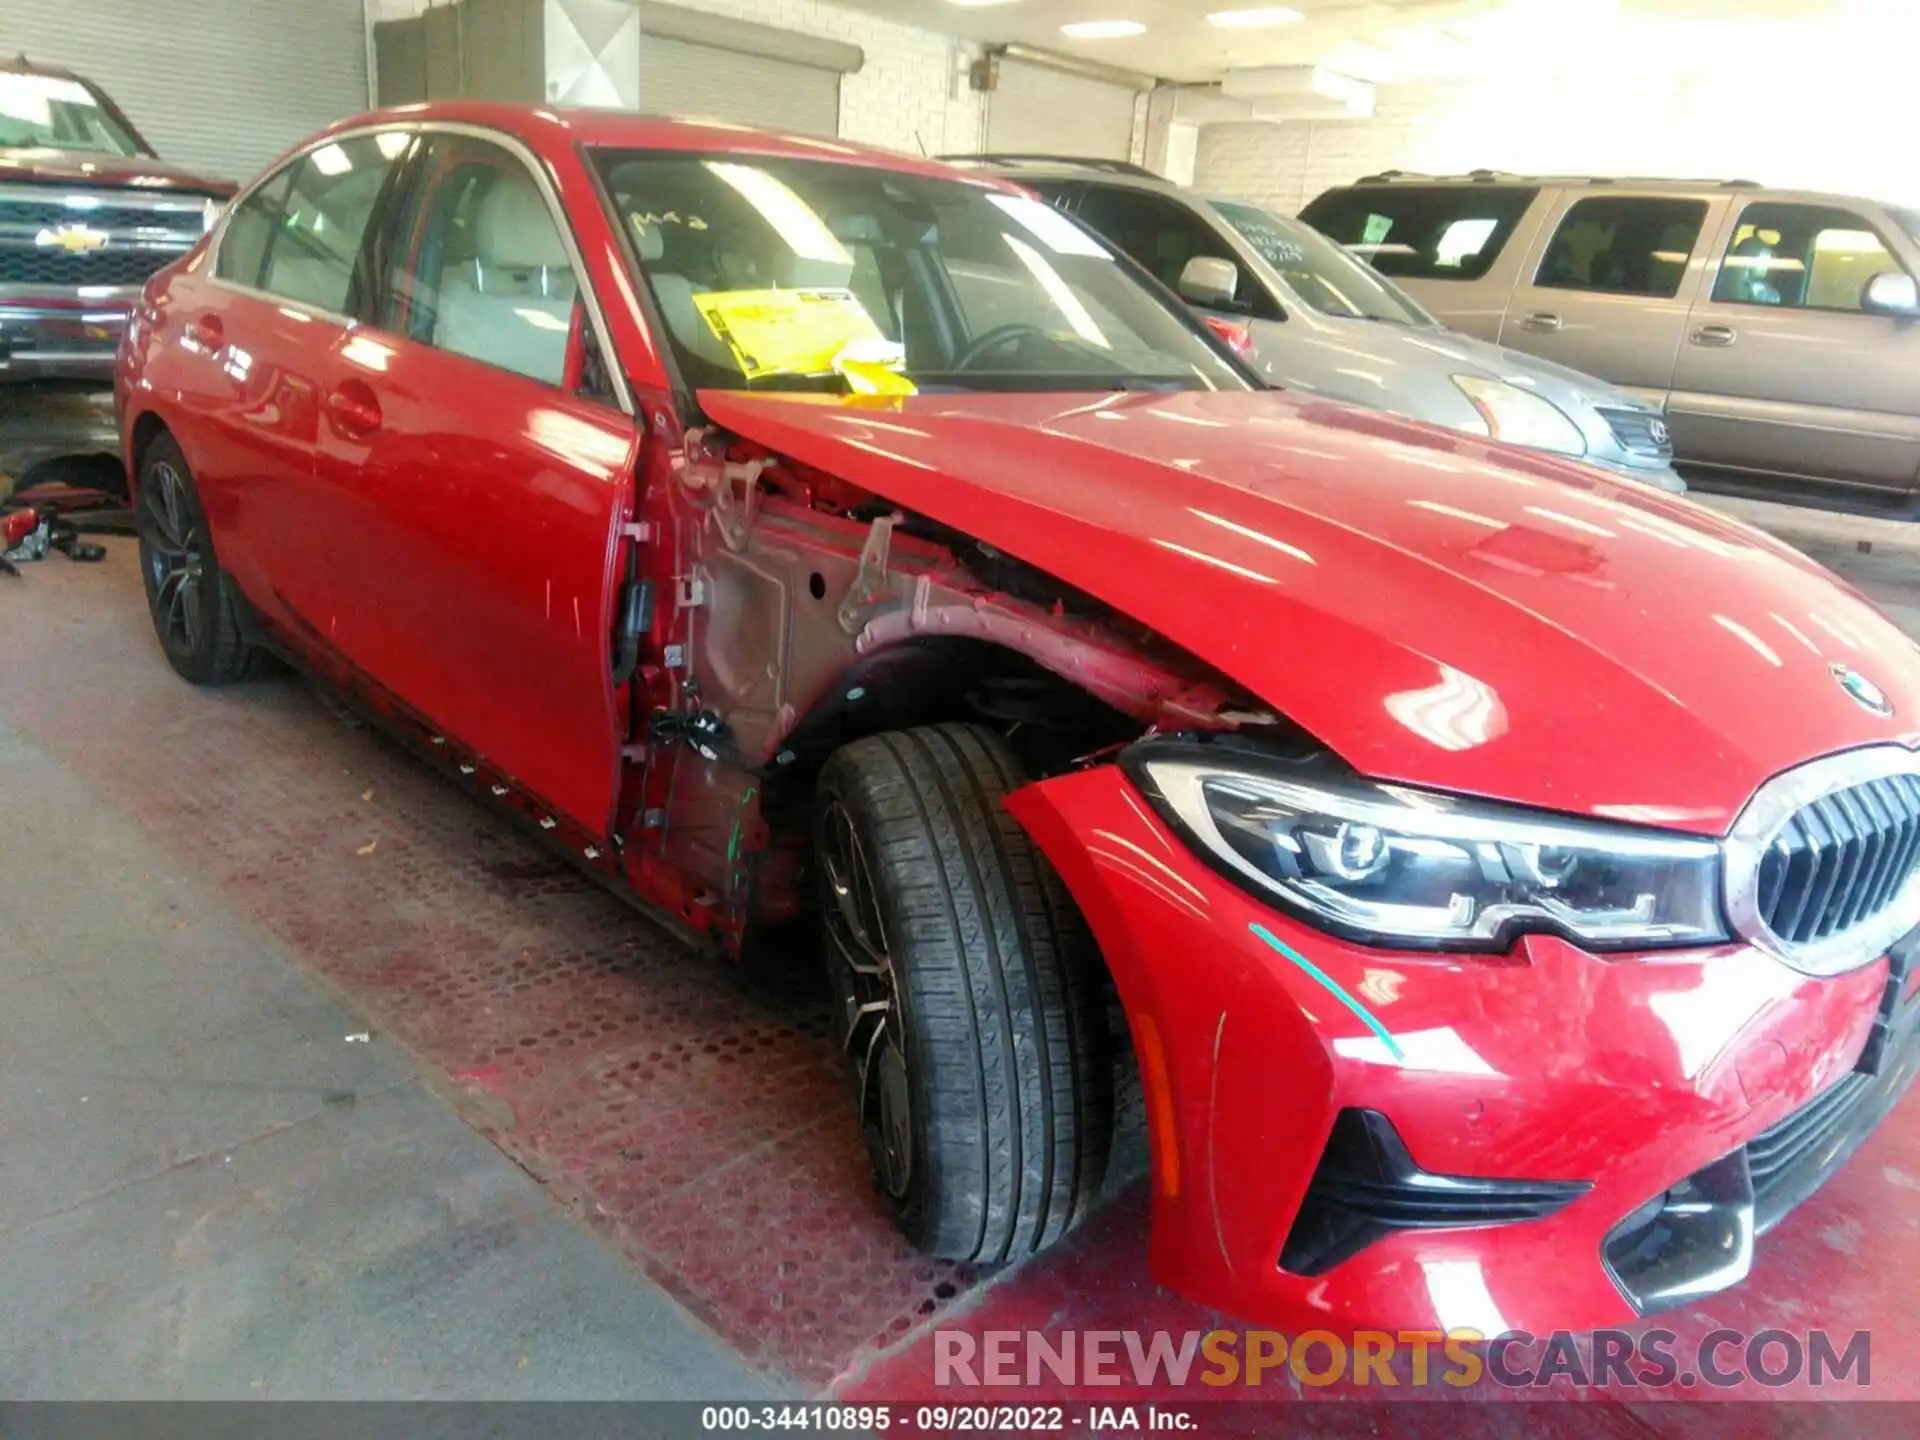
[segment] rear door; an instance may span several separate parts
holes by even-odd
[[[314,543],[330,518],[316,498],[313,470],[320,429],[322,376],[330,353],[354,332],[363,279],[357,267],[362,240],[408,139],[396,131],[329,142],[290,162],[236,206],[223,227],[209,281],[187,280],[177,292],[185,312],[178,362],[177,429],[200,486],[229,573],[255,603],[284,622],[325,635],[339,607],[335,555]]]
[[[1538,232],[1543,200],[1551,202],[1554,193],[1535,186],[1475,182],[1437,185],[1402,183],[1352,186],[1326,192],[1303,209],[1301,218],[1400,283],[1446,325],[1486,340],[1498,340],[1511,289],[1519,282],[1522,260],[1532,250]]]
[[[1865,287],[1875,273],[1909,271],[1900,243],[1882,217],[1843,205],[1759,201],[1743,206],[1725,229],[1710,276],[1689,317],[1668,411],[1680,460],[1780,476],[1820,479],[1906,490],[1920,468],[1920,321],[1865,313],[1860,304]]]
[[[429,133],[376,261],[380,274],[374,324],[344,338],[328,358],[316,474],[332,514],[327,551],[353,571],[355,604],[342,618],[337,648],[426,718],[551,807],[596,835],[607,834],[614,804],[619,739],[609,662],[618,525],[629,512],[638,433],[616,390],[575,243],[550,185],[526,154],[504,138]]]

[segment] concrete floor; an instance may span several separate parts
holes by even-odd
[[[528,1174],[456,1117],[397,1046],[300,968],[280,943],[193,875],[164,842],[127,824],[111,799],[0,720],[0,994],[0,1395],[6,1398],[715,1397],[775,1392],[707,1328],[559,1211]]]
[[[1143,1198],[1126,1194],[1058,1253],[1005,1277],[928,1264],[904,1249],[874,1202],[817,1000],[758,991],[688,954],[376,737],[341,721],[291,678],[221,693],[191,691],[166,671],[148,629],[130,542],[111,539],[103,566],[49,558],[0,591],[0,1284],[0,1398],[131,1396],[703,1397],[830,1392],[848,1398],[928,1398],[932,1329],[1209,1328],[1226,1322],[1160,1291],[1145,1278]],[[1920,1377],[1901,1372],[1915,1313],[1906,1258],[1920,1249],[1920,1118],[1910,1105],[1766,1245],[1748,1286],[1666,1323],[1696,1336],[1717,1324],[1875,1327],[1876,1397],[1920,1399]],[[1731,501],[1726,505],[1832,564],[1920,635],[1920,529]],[[1621,1414],[1620,1434],[1671,1427]]]

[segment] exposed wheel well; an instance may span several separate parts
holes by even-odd
[[[985,725],[1006,737],[1029,775],[1036,779],[1065,772],[1079,759],[1136,740],[1146,727],[1018,652],[995,643],[967,638],[921,636],[861,657],[838,678],[789,735],[767,772],[759,802],[772,850],[785,851],[791,862],[775,870],[799,880],[811,866],[811,824],[816,782],[827,759],[844,745],[871,735],[946,723]],[[1133,1069],[1131,1033],[1103,955],[1096,970],[1116,1062],[1123,1076],[1132,1072],[1133,1106],[1137,1110],[1137,1072]]]
[[[1060,773],[1081,757],[1137,738],[1145,726],[1018,652],[987,640],[923,635],[861,657],[848,667],[786,737],[763,791],[769,812],[808,802],[821,766],[840,747],[871,734],[949,722],[983,725],[1004,734],[1035,778]]]
[[[130,493],[136,486],[145,455],[154,441],[163,435],[171,432],[157,413],[149,411],[139,415],[134,424],[131,437],[128,480]]]

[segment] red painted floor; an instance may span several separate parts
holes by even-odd
[[[51,558],[0,591],[0,716],[115,797],[124,819],[165,842],[279,935],[377,1028],[409,1047],[466,1117],[760,1368],[848,1398],[935,1399],[932,1331],[1207,1330],[1230,1324],[1158,1290],[1143,1275],[1145,1197],[1130,1191],[1056,1255],[992,1282],[909,1254],[873,1200],[820,1001],[776,997],[693,955],[369,732],[334,716],[292,679],[226,692],[196,692],[171,676],[151,639],[128,542],[111,540],[107,564],[87,567]],[[1828,1187],[1763,1244],[1757,1273],[1744,1288],[1663,1322],[1687,1345],[1716,1328],[1873,1331],[1872,1387],[1836,1398],[1920,1399],[1912,1320],[1920,1313],[1920,1102],[1909,1102]],[[1606,1431],[1800,1434],[1829,1410],[1728,1408],[1722,1414],[1630,1402],[1585,1416]],[[1374,1407],[1334,1407],[1314,1427],[1325,1432],[1415,1433],[1435,1423],[1421,1406],[1384,1430]],[[1272,1411],[1218,1408],[1218,1429],[1256,1435],[1273,1430]],[[1555,1382],[1541,1396],[1635,1402],[1647,1397]],[[1353,1398],[1355,1391],[1282,1383],[1257,1398]],[[1099,1403],[1195,1398],[1126,1387],[1080,1394]],[[1849,1431],[1906,1423],[1904,1410],[1855,1410]],[[1782,1394],[1751,1384],[1710,1398],[1757,1399]]]

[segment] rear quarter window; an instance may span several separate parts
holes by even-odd
[[[1385,185],[1350,187],[1327,192],[1305,207],[1300,217],[1371,264],[1383,274],[1409,279],[1482,279],[1502,253],[1539,192],[1537,187],[1478,185],[1431,186]]]

